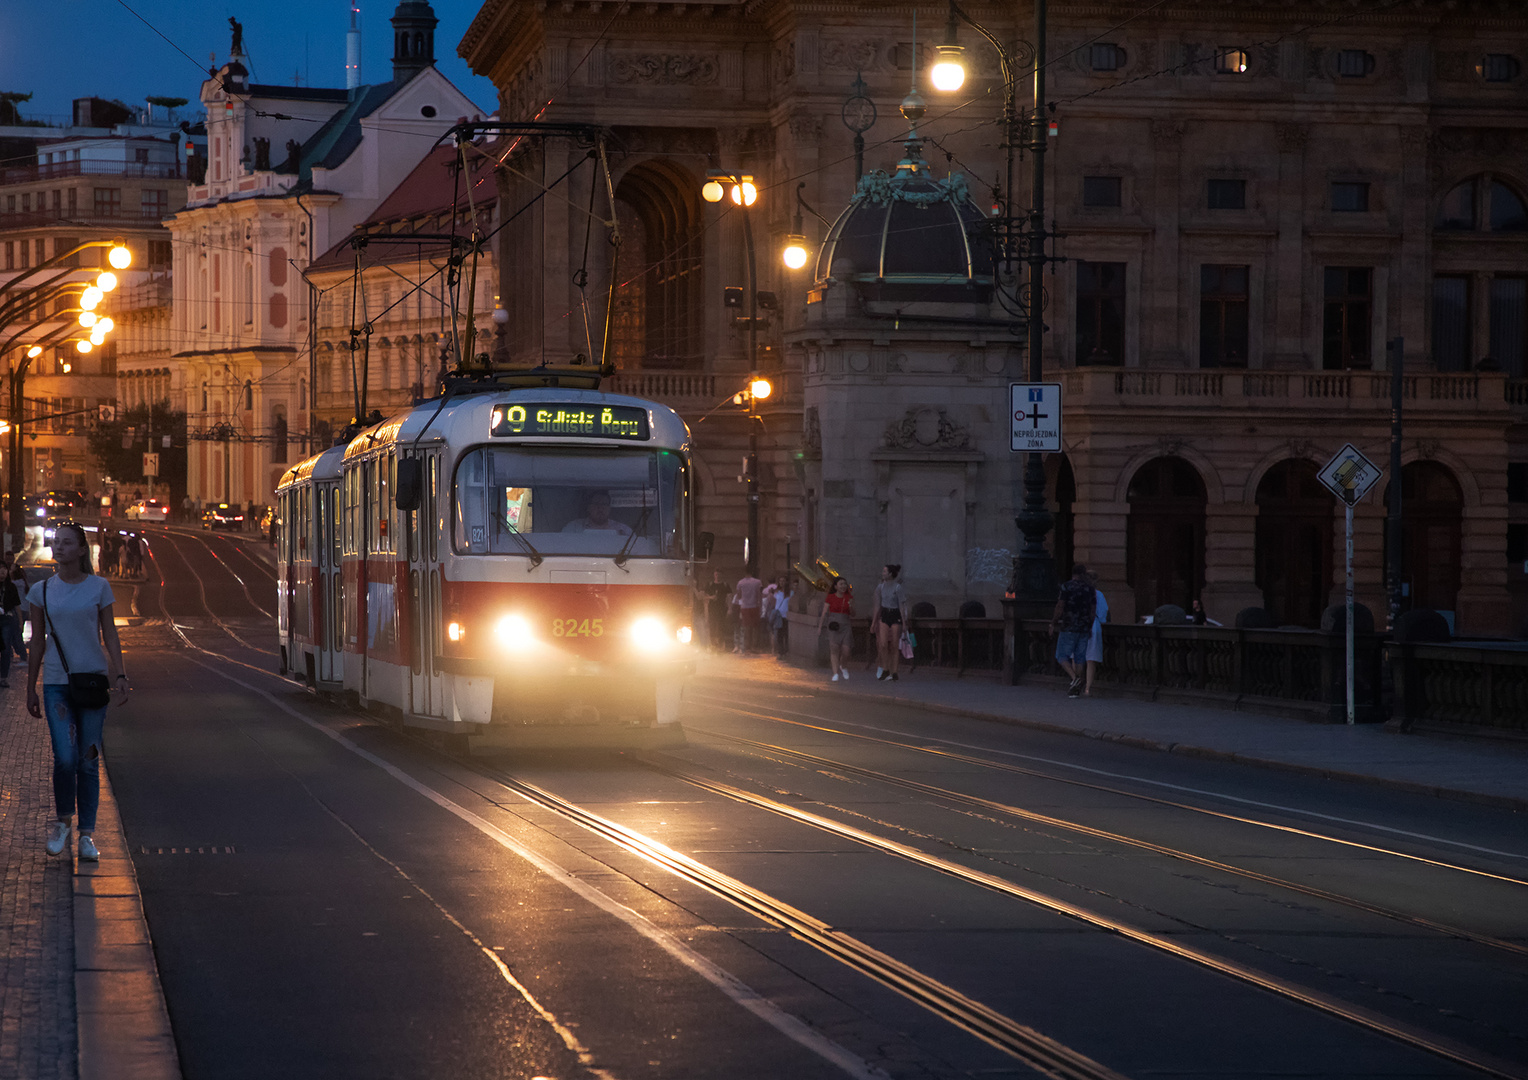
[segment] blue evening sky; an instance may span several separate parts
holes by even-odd
[[[244,26],[244,44],[256,82],[291,84],[296,74],[304,85],[343,87],[349,0],[125,0],[128,5],[197,62],[188,59],[115,0],[0,0],[0,91],[34,92],[21,111],[37,118],[66,120],[76,97],[97,96],[141,106],[148,95],[185,97],[195,106],[200,83],[214,51],[218,66],[225,62],[230,42],[229,15],[237,17]],[[486,113],[495,109],[496,95],[491,82],[472,74],[455,50],[482,0],[431,0],[437,17],[436,54],[438,68]],[[392,33],[389,22],[397,0],[359,0],[362,34],[362,83],[381,82],[391,77]]]

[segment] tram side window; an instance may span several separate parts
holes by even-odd
[[[344,511],[344,552],[348,555],[358,554],[360,542],[359,526],[360,482],[360,468],[352,468],[345,473],[343,485]]]
[[[615,555],[622,552],[633,557],[684,557],[687,552],[687,472],[682,456],[669,451],[632,450],[576,452],[503,447],[478,448],[463,457],[455,479],[453,536],[457,551],[464,553]]]

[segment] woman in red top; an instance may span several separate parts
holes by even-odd
[[[838,577],[825,600],[819,617],[818,630],[820,635],[825,622],[828,633],[828,653],[833,672],[832,681],[849,681],[848,662],[852,639],[852,589],[846,578]]]

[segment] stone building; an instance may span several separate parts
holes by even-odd
[[[1387,464],[1389,428],[1388,340],[1404,338],[1405,392],[1403,576],[1409,603],[1447,611],[1461,634],[1516,633],[1528,612],[1528,448],[1524,289],[1528,278],[1528,13],[1477,0],[1336,11],[1324,3],[1186,3],[1139,18],[1139,4],[1049,4],[1047,210],[1061,235],[1045,283],[1045,376],[1064,385],[1065,452],[1047,461],[1058,562],[1090,565],[1119,620],[1197,599],[1227,624],[1243,607],[1266,607],[1280,624],[1312,625],[1340,591],[1342,514],[1313,474],[1346,441]],[[761,192],[751,214],[769,322],[759,363],[785,386],[765,412],[765,569],[782,566],[787,535],[795,552],[826,555],[866,588],[882,560],[907,563],[910,590],[947,616],[998,591],[992,568],[1014,549],[1015,466],[1003,434],[1007,382],[1020,367],[1008,321],[980,303],[925,309],[858,262],[787,276],[775,253],[794,225],[797,192],[833,220],[856,198],[852,124],[864,128],[866,168],[891,170],[907,127],[895,110],[944,32],[944,11],[915,23],[912,6],[860,0],[832,6],[662,3],[612,12],[598,4],[487,0],[459,50],[499,87],[504,118],[597,122],[612,128],[622,252],[628,332],[617,354],[628,379],[683,410],[697,431],[702,517],[734,569],[744,505],[732,477],[747,423],[717,407],[749,367],[727,286],[747,286],[743,213],[699,200],[707,169],[752,174]],[[588,230],[571,202],[546,201],[500,252],[514,340],[526,353],[578,351],[581,298],[569,283]],[[923,154],[935,179],[961,175],[979,208],[1000,201],[1002,84],[995,52],[963,27],[972,76],[958,95],[926,95]],[[1383,490],[1357,508],[1358,599],[1382,612]],[[500,187],[519,206],[529,177],[558,176],[582,151],[552,143],[524,146]],[[1023,65],[1034,12],[1021,4],[968,7]],[[826,228],[807,213],[805,232],[820,243]]]
[[[460,151],[447,145],[428,155],[353,233],[375,238],[358,252],[347,236],[313,262],[305,275],[317,298],[313,407],[319,445],[325,445],[356,416],[379,410],[385,415],[438,392],[442,369],[455,366],[453,336],[457,324],[465,325],[469,294],[476,289],[472,304],[477,331],[473,352],[492,352],[498,340],[493,314],[498,302],[498,273],[491,245],[478,257],[476,269],[467,258],[453,297],[448,267],[451,243],[434,238],[454,231],[464,239],[472,232],[472,213],[457,181],[459,174],[473,191],[471,205],[484,236],[497,224],[497,192],[489,159],[479,147],[467,146],[468,170],[459,170]],[[408,240],[414,234],[432,234],[432,239]]]
[[[171,384],[183,387],[189,428],[188,488],[195,500],[267,504],[284,469],[321,444],[310,424],[310,383],[314,328],[310,319],[311,288],[302,275],[314,254],[327,251],[376,210],[453,122],[474,112],[474,105],[434,68],[434,15],[427,2],[403,0],[393,18],[395,45],[392,80],[349,90],[250,84],[237,29],[229,61],[201,86],[200,98],[208,113],[208,165],[204,182],[190,187],[186,207],[167,222],[174,244],[174,298],[171,333],[176,346]]]

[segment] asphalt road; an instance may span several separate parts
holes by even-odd
[[[1001,1077],[1005,1076],[1258,1077],[1528,1076],[1528,829],[1505,811],[888,707],[824,699],[764,684],[697,680],[686,693],[687,748],[660,755],[585,754],[461,760],[276,678],[272,575],[229,538],[150,528],[150,580],[120,599],[149,621],[124,631],[136,695],[108,725],[108,755],[186,1077]]]

